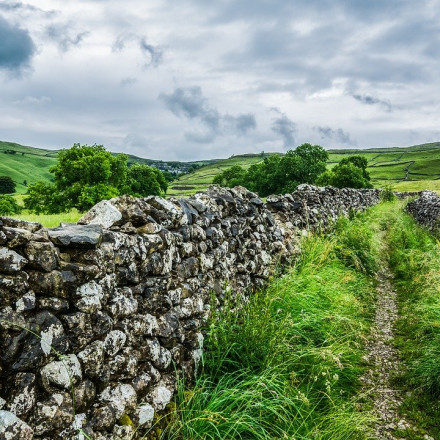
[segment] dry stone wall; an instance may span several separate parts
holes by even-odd
[[[419,198],[409,202],[406,207],[406,211],[410,213],[421,225],[425,226],[434,232],[438,234],[440,230],[440,198],[435,191],[423,191],[419,194]]]
[[[147,428],[155,417],[171,400],[176,388],[176,371],[182,372],[189,378],[193,377],[202,355],[203,339],[202,329],[214,300],[219,308],[227,293],[247,294],[263,285],[276,261],[286,261],[299,252],[299,237],[306,229],[329,228],[339,215],[364,209],[379,202],[379,191],[324,188],[302,185],[292,194],[268,197],[266,203],[244,188],[226,189],[215,188],[187,199],[164,199],[157,197],[137,199],[126,196],[100,202],[76,224],[65,224],[55,228],[44,228],[39,224],[1,217],[0,225],[0,439],[25,439],[84,438],[82,432],[94,439],[128,439],[133,437],[134,427]]]

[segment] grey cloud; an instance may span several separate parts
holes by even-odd
[[[148,44],[145,38],[142,38],[139,44],[142,51],[147,58],[146,65],[146,66],[153,65],[151,66],[156,66],[162,61],[163,53],[161,49],[159,47]]]
[[[288,148],[292,148],[295,144],[295,136],[297,132],[297,125],[283,113],[276,109],[271,109],[279,115],[273,121],[271,128],[273,132],[280,136],[283,140],[284,147]]]
[[[42,9],[36,7],[32,5],[26,4],[22,2],[1,2],[0,0],[0,10],[6,11],[6,12],[10,11],[14,12],[15,11],[22,11],[35,12],[42,13],[46,15],[54,15],[57,13],[54,11],[46,11]]]
[[[356,143],[351,139],[349,134],[340,128],[336,129],[336,130],[329,127],[318,126],[313,128],[317,133],[319,133],[322,139],[330,139],[343,144],[355,145]]]
[[[247,133],[248,131],[256,128],[256,122],[254,114],[242,114],[235,116],[227,114],[223,115],[215,108],[211,107],[208,101],[204,96],[200,87],[194,86],[195,87],[177,88],[172,93],[168,94],[161,93],[159,97],[173,114],[178,117],[196,121],[202,124],[204,129],[200,131],[194,132],[193,131],[185,133],[186,139],[200,143],[211,143],[217,136],[234,135],[241,136]]]
[[[254,114],[243,114],[238,116],[224,115],[223,119],[226,125],[229,126],[231,131],[240,135],[244,135],[250,130],[256,128],[256,120]]]
[[[144,58],[144,66],[149,67],[151,66],[156,67],[160,64],[163,58],[163,50],[159,46],[155,46],[148,43],[146,37],[138,35],[134,33],[126,33],[118,36],[114,42],[112,46],[113,52],[119,52],[123,50],[129,42],[133,42],[137,43],[139,47]]]
[[[351,96],[356,100],[364,104],[369,105],[379,105],[389,112],[392,111],[392,105],[387,101],[368,95],[352,94]]]
[[[18,27],[11,24],[0,16],[0,69],[4,69],[12,72],[19,73],[24,67],[28,67],[35,52],[35,45],[27,30]]]
[[[209,144],[213,142],[214,142],[216,135],[211,131],[188,131],[186,132],[185,133],[185,139],[188,141],[196,143],[205,144]]]
[[[52,24],[46,28],[46,32],[49,37],[55,41],[56,41],[59,47],[64,53],[73,47],[77,46],[91,33],[87,31],[79,32],[75,32],[71,23],[67,24]]]

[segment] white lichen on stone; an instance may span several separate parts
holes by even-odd
[[[172,397],[173,391],[166,387],[166,385],[164,382],[160,382],[156,388],[152,391],[151,395],[151,399],[154,407],[158,410],[163,410],[170,401]]]
[[[43,383],[55,385],[66,389],[70,389],[71,385],[75,383],[82,378],[81,366],[75,354],[72,354],[65,356],[59,361],[53,361],[42,368],[41,373]]]
[[[149,404],[145,403],[138,407],[136,412],[139,424],[141,426],[148,424],[149,424],[154,420],[154,416],[155,412],[153,407]]]
[[[76,304],[79,310],[84,312],[91,313],[101,309],[101,301],[104,295],[102,287],[94,281],[90,281],[89,283],[84,284],[77,289],[77,295],[81,298]]]

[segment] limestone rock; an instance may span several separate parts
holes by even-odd
[[[76,355],[72,354],[65,356],[59,361],[53,361],[42,368],[41,375],[43,382],[46,386],[53,385],[69,390],[73,384],[74,384],[82,378],[81,366]]]
[[[11,412],[0,410],[0,439],[11,440],[33,440],[33,431],[26,423],[21,420]]]
[[[56,245],[63,247],[91,248],[95,248],[102,240],[102,230],[101,226],[93,224],[88,225],[71,225],[64,227],[53,228],[48,230],[48,235],[52,242]]]
[[[107,229],[118,223],[118,222],[122,220],[122,214],[111,202],[107,200],[103,200],[97,204],[90,210],[79,219],[77,223],[86,225],[87,224],[95,224]]]
[[[20,255],[16,252],[7,248],[0,247],[0,272],[8,274],[13,274],[20,271],[23,267],[27,264],[28,260]]]

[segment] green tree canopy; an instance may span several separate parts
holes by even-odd
[[[130,167],[128,171],[127,182],[127,192],[138,197],[141,197],[151,195],[165,195],[168,187],[168,183],[162,172],[156,168],[141,164],[135,164]]]
[[[367,160],[361,156],[352,156],[343,159],[331,170],[327,170],[319,176],[316,182],[318,185],[325,186],[333,186],[339,188],[353,188],[357,189],[362,188],[372,188],[370,181],[370,176],[366,170],[367,164]]]
[[[9,215],[18,214],[21,212],[21,208],[13,197],[9,195],[0,195],[0,215]]]
[[[242,185],[253,191],[258,192],[260,196],[290,192],[294,191],[297,186],[302,183],[314,183],[318,175],[325,171],[328,154],[320,145],[312,145],[307,143],[300,146],[293,150],[289,150],[284,157],[276,154],[266,157],[262,162],[252,165],[246,172],[242,167],[235,166],[224,171],[220,175],[216,176],[213,183],[230,187],[238,185]]]
[[[362,170],[363,176],[366,180],[370,181],[370,176],[368,172],[367,171],[368,162],[366,158],[362,156],[358,155],[354,155],[346,158],[344,158],[340,161],[338,165],[346,165],[351,163]]]
[[[9,176],[0,176],[0,194],[10,194],[15,192],[16,186],[16,185],[13,179]]]
[[[167,187],[167,182],[160,170],[144,165],[134,165],[129,169],[127,165],[127,156],[123,154],[114,155],[106,150],[102,145],[82,146],[75,143],[71,149],[59,151],[57,164],[49,170],[54,174],[54,183],[38,182],[28,187],[28,195],[24,202],[25,207],[37,213],[58,213],[67,211],[73,208],[83,211],[89,209],[101,200],[108,199],[125,193],[137,196],[144,196],[154,194],[161,195],[165,194]]]

